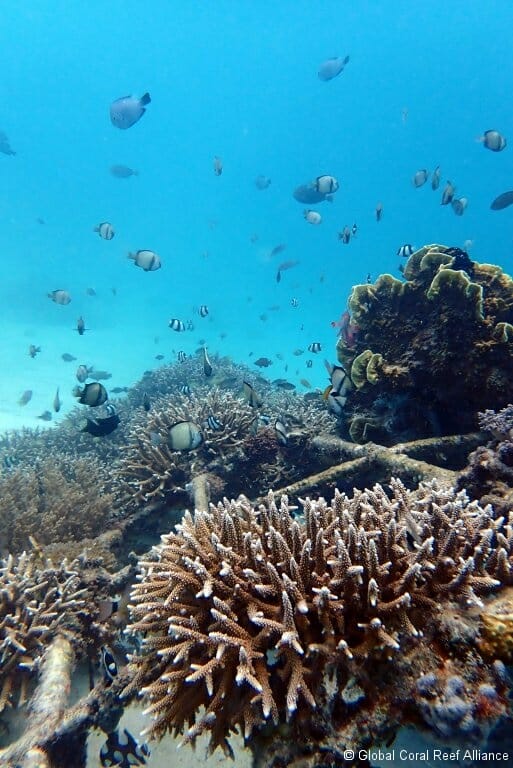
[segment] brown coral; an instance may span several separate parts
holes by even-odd
[[[117,505],[113,494],[105,491],[108,482],[106,470],[93,458],[74,458],[61,454],[54,454],[53,458],[36,463],[33,467],[22,466],[0,477],[0,523],[2,530],[0,538],[4,548],[13,553],[18,552],[27,547],[30,536],[35,536],[41,545],[52,544],[57,542],[76,541],[95,536],[101,533]]]
[[[370,435],[348,425],[348,432],[363,442],[370,439],[385,444],[442,434],[459,433],[476,429],[476,411],[492,406],[503,407],[513,398],[513,345],[510,327],[513,322],[513,280],[497,266],[472,262],[463,251],[439,245],[428,245],[411,255],[404,269],[405,282],[388,275],[381,275],[374,284],[354,286],[348,301],[351,321],[358,331],[349,339],[342,334],[337,345],[338,358],[355,383],[355,389],[349,392],[347,408],[357,419],[363,414],[374,426]],[[392,415],[383,414],[383,403],[391,402]]]
[[[78,617],[85,604],[85,590],[80,590],[77,572],[73,570],[64,562],[56,568],[50,561],[42,561],[38,553],[23,554],[16,558],[10,555],[2,561],[0,568],[0,713],[7,706],[13,704],[16,696],[19,706],[26,701],[29,681],[47,646],[58,633],[74,638],[79,623]]]
[[[121,474],[140,499],[164,498],[177,489],[181,489],[190,478],[193,472],[206,470],[216,471],[216,461],[224,465],[228,454],[237,450],[245,436],[249,434],[255,418],[255,412],[246,403],[229,393],[214,389],[203,396],[188,396],[180,394],[175,396],[162,398],[154,403],[149,414],[134,420],[127,453],[121,464]],[[170,427],[181,421],[191,421],[202,429],[202,441],[198,448],[189,452],[172,450],[167,439]],[[208,420],[212,415],[218,423],[219,428],[213,428]]]
[[[391,500],[380,485],[349,498],[337,492],[330,506],[323,500],[302,502],[304,518],[296,517],[284,496],[279,507],[271,493],[265,506],[254,509],[245,497],[185,516],[177,531],[164,537],[151,558],[142,561],[142,578],[132,593],[134,623],[131,630],[145,635],[145,652],[132,657],[133,680],[124,693],[141,690],[153,719],[149,731],[155,736],[186,731],[186,741],[194,742],[199,733],[210,732],[212,750],[221,745],[229,753],[229,733],[238,727],[246,737],[255,736],[263,725],[289,723],[300,746],[320,740],[366,744],[378,731],[359,730],[361,705],[370,718],[370,706],[378,702],[381,722],[397,714],[398,700],[411,703],[414,680],[426,662],[441,666],[441,604],[463,611],[481,603],[480,597],[512,582],[513,528],[493,519],[491,509],[468,503],[465,496],[429,483],[410,493],[399,481],[393,481]],[[459,673],[473,680],[486,678],[485,670],[475,673],[472,650],[468,650]],[[338,691],[362,689],[356,713],[352,694],[334,709]],[[432,660],[413,652],[422,632]],[[381,696],[375,682],[381,678],[388,695]]]

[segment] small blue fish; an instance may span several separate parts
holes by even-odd
[[[138,122],[145,112],[145,106],[151,102],[151,98],[149,93],[145,93],[142,97],[138,98],[131,95],[125,96],[117,99],[110,105],[110,118],[113,125],[120,129],[128,129]]]
[[[116,768],[130,768],[135,765],[146,765],[147,762],[145,758],[149,757],[150,751],[146,744],[139,744],[128,730],[124,729],[120,737],[118,730],[109,733],[106,741],[102,746],[99,753],[101,765],[105,768],[112,766],[116,766]]]

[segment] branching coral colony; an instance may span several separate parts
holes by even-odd
[[[285,498],[278,504],[272,495],[256,510],[245,497],[189,515],[141,562],[142,574],[132,594],[134,620],[130,630],[145,635],[143,652],[131,658],[132,681],[125,690],[125,696],[141,691],[152,721],[148,731],[154,736],[185,732],[185,741],[194,743],[199,734],[209,732],[211,750],[219,746],[230,755],[229,735],[239,728],[255,753],[266,753],[267,766],[308,756],[324,765],[328,755],[339,761],[345,745],[355,750],[391,736],[400,723],[410,722],[444,737],[449,742],[481,743],[507,710],[507,683],[499,645],[482,653],[479,646],[480,617],[494,594],[513,584],[513,517],[495,519],[491,508],[468,502],[465,494],[443,489],[433,482],[410,492],[398,481],[393,481],[391,499],[380,485],[349,498],[337,492],[330,506],[323,500],[302,502],[303,514],[297,517]],[[487,709],[478,705],[484,695],[491,704]]]

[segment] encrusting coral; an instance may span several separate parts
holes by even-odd
[[[148,732],[158,738],[168,731],[185,734],[185,741],[193,743],[202,732],[209,732],[211,750],[219,746],[230,754],[229,735],[239,728],[253,750],[264,749],[275,757],[283,747],[287,754],[340,756],[345,744],[356,750],[390,735],[400,722],[412,722],[433,729],[416,684],[427,669],[440,669],[440,674],[460,676],[468,703],[464,727],[454,722],[451,740],[480,741],[505,710],[504,691],[480,655],[476,644],[477,628],[469,628],[467,638],[454,629],[479,610],[487,596],[513,583],[513,517],[494,519],[492,510],[469,502],[465,495],[429,482],[410,492],[398,481],[392,481],[390,496],[379,485],[348,497],[336,491],[332,502],[304,500],[300,516],[284,496],[279,506],[272,494],[256,510],[244,496],[185,517],[140,564],[141,574],[132,594],[133,622],[129,631],[144,635],[143,650],[129,659],[133,678],[125,690],[127,696],[140,691],[152,720]],[[481,723],[472,698],[482,684],[495,689],[495,717]],[[444,620],[444,608],[460,617],[460,622]]]
[[[439,245],[430,245],[422,248],[410,257],[404,268],[404,281],[387,274],[380,276],[374,283],[354,286],[348,301],[350,320],[342,325],[337,347],[338,359],[350,375],[355,388],[348,393],[348,432],[356,442],[374,441],[385,444],[442,434],[460,433],[475,429],[477,411],[489,407],[503,407],[513,398],[513,279],[498,266],[473,262],[463,250]]]

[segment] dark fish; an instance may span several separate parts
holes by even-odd
[[[318,72],[318,78],[322,81],[326,82],[331,80],[338,76],[343,70],[351,58],[347,55],[344,58],[340,57],[333,57],[326,60],[320,65]]]
[[[150,754],[150,750],[146,744],[139,744],[128,730],[126,728],[120,736],[118,730],[109,733],[106,741],[102,746],[99,754],[101,765],[105,768],[112,766],[118,768],[131,768],[138,765],[146,765],[146,759]]]
[[[96,370],[90,367],[89,372],[89,376],[97,380],[107,380],[112,378],[112,374],[102,369]]]
[[[451,202],[451,206],[455,214],[459,216],[462,216],[468,204],[468,199],[464,197],[460,198],[454,198]]]
[[[296,385],[282,378],[278,378],[272,381],[272,383],[275,386],[286,391],[292,391],[296,389]]]
[[[286,244],[282,243],[279,244],[273,247],[270,253],[270,257],[273,257],[284,251],[286,248]]]
[[[211,413],[207,418],[205,424],[206,427],[215,432],[222,431],[224,428],[223,424]]]
[[[254,361],[254,364],[258,366],[259,367],[269,367],[273,362],[272,360],[266,357],[261,357]]]
[[[81,364],[83,365],[79,365],[76,371],[76,377],[77,379],[80,383],[84,383],[89,376],[90,372],[90,368],[88,366]]]
[[[262,397],[256,391],[253,387],[249,382],[243,381],[243,390],[244,396],[249,405],[254,408],[257,408],[261,406],[263,401]]]
[[[6,134],[2,131],[0,131],[0,152],[6,155],[15,156],[16,152],[12,150],[9,140]]]
[[[118,668],[112,652],[108,646],[102,646],[100,650],[101,658],[101,664],[105,680],[109,683],[112,682],[118,673]]]
[[[342,241],[343,244],[348,244],[350,241],[351,235],[351,231],[348,225],[346,225],[341,232],[338,233],[338,239]]]
[[[438,189],[440,182],[441,173],[440,168],[438,165],[433,172],[432,176],[431,185],[432,190],[435,191]]]
[[[71,297],[68,291],[61,289],[57,289],[47,294],[47,295],[51,300],[60,305],[68,305],[71,301]]]
[[[317,353],[321,351],[322,349],[321,344],[318,342],[313,342],[308,346],[308,350],[313,353]]]
[[[29,351],[28,353],[31,358],[35,358],[38,353],[41,352],[41,347],[31,344],[29,347]]]
[[[413,245],[409,244],[405,244],[401,246],[400,246],[397,251],[397,255],[401,257],[408,258],[413,254],[415,249],[414,249]]]
[[[62,404],[59,395],[59,389],[58,387],[53,401],[53,408],[55,412],[59,412]]]
[[[213,162],[214,175],[219,176],[222,174],[223,170],[223,163],[221,158],[217,156],[215,156]]]
[[[274,428],[276,437],[279,443],[283,445],[287,445],[288,441],[288,435],[285,423],[282,419],[277,418],[274,424]]]
[[[131,95],[125,96],[117,99],[110,105],[110,117],[112,124],[120,129],[127,129],[133,126],[142,117],[146,110],[145,106],[151,102],[151,98],[149,93],[145,93],[142,97],[138,98]]]
[[[203,350],[203,364],[204,374],[207,378],[208,377],[212,376],[213,370],[213,369],[208,356],[206,347],[204,347]]]
[[[176,318],[172,318],[169,322],[168,324],[171,329],[177,332],[181,332],[185,331],[186,327],[184,323],[180,320]]]
[[[110,414],[109,416],[93,418],[86,417],[85,424],[80,431],[90,434],[95,437],[102,437],[112,433],[116,429],[120,422],[119,416],[115,413]]]
[[[31,399],[33,394],[33,390],[26,390],[22,395],[18,401],[18,405],[22,406],[26,405]]]
[[[97,295],[95,289],[91,287],[90,287],[86,289],[86,295],[91,296],[93,297]]]
[[[124,392],[128,392],[129,391],[129,387],[123,386],[117,386],[113,388],[112,387],[111,392],[115,394],[119,394]]]
[[[258,175],[255,180],[255,185],[258,190],[263,190],[267,189],[270,185],[272,180],[268,177],[264,175]]]
[[[43,420],[44,421],[48,421],[52,420],[52,414],[48,409],[41,414],[36,418]]]
[[[164,355],[160,354],[159,354],[155,356],[155,359],[159,361],[163,360],[164,359]]]
[[[69,353],[63,353],[61,356],[62,360],[66,362],[71,362],[76,360],[77,358],[71,354]]]
[[[306,367],[311,368],[313,365],[313,361],[311,359],[307,359],[309,360],[306,360]]]
[[[280,272],[291,269],[292,268],[296,266],[300,263],[298,260],[288,260],[290,261],[285,261],[281,263],[278,267],[278,271]]]
[[[114,229],[111,223],[107,222],[103,222],[93,228],[93,231],[98,233],[101,238],[106,240],[110,240],[114,238],[115,233]]]
[[[357,224],[355,222],[352,226],[351,231],[352,236],[355,237],[356,237],[358,230]]]
[[[513,191],[508,191],[501,194],[496,198],[492,201],[490,208],[493,210],[500,210],[504,209],[513,204]]]
[[[110,167],[110,174],[117,178],[123,179],[139,175],[138,171],[124,165],[114,165]]]
[[[441,205],[447,205],[451,203],[454,197],[456,189],[453,184],[448,180],[442,194]]]
[[[167,444],[171,450],[186,452],[193,450],[200,446],[203,441],[203,435],[199,426],[191,421],[182,421],[176,423],[170,427],[168,431]]]
[[[83,389],[76,387],[73,390],[73,395],[78,398],[80,403],[92,407],[97,407],[106,402],[108,398],[108,394],[104,386],[98,382],[92,382],[85,385]]]
[[[151,403],[150,398],[147,392],[144,392],[142,400],[142,404],[145,411],[149,412],[151,408]]]
[[[77,327],[76,329],[79,335],[83,335],[86,330],[88,330],[85,325],[85,322],[82,316],[80,316],[77,321]]]
[[[377,222],[380,222],[382,218],[383,214],[383,205],[380,201],[376,206],[375,211],[375,217]]]
[[[331,202],[333,198],[331,194],[325,194],[317,190],[314,181],[313,183],[301,185],[296,188],[293,193],[293,197],[300,203],[307,204],[309,205],[327,201]]]

